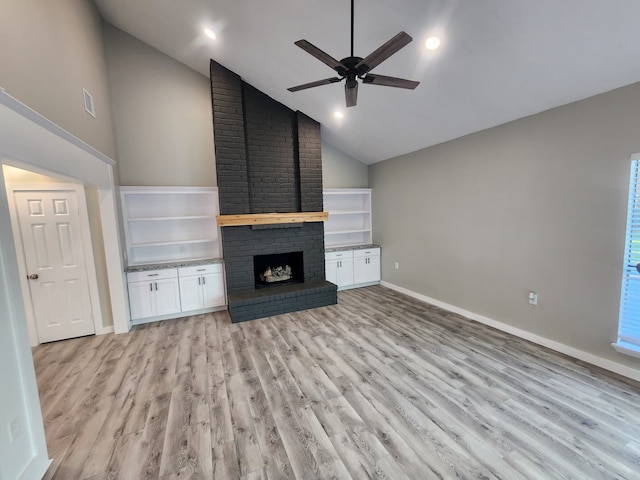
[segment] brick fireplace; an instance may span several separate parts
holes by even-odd
[[[237,75],[211,60],[211,80],[218,187],[221,215],[261,214],[266,213],[322,212],[322,167],[319,123],[299,112],[294,112],[246,83]],[[337,303],[336,286],[325,280],[324,245],[324,224],[315,221],[290,224],[222,226],[222,242],[224,254],[229,311],[233,323]],[[275,258],[296,253],[288,261],[297,271],[295,281],[265,286],[256,281],[256,258]]]

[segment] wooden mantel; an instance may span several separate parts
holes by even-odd
[[[297,212],[293,213],[274,213],[252,214],[230,215],[217,215],[217,225],[221,227],[230,226],[263,225],[272,224],[298,223],[311,222],[319,222],[328,220],[328,212]]]

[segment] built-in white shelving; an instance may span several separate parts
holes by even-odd
[[[356,245],[371,244],[372,240],[371,201],[371,188],[356,188],[354,189],[324,189],[323,194],[324,210],[329,212],[329,217],[324,226],[325,234],[325,247],[327,248]]]
[[[122,204],[128,261],[128,265],[136,265],[196,260],[221,257],[220,235],[216,220],[219,210],[218,192],[216,187],[121,187]]]

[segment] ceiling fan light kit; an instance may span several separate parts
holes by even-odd
[[[412,37],[402,31],[375,50],[365,58],[354,56],[354,0],[351,0],[351,55],[339,61],[306,40],[298,40],[295,44],[334,70],[339,76],[319,80],[288,88],[289,91],[293,92],[324,85],[345,81],[345,91],[346,107],[356,106],[359,80],[364,84],[369,84],[408,89],[414,89],[419,85],[418,81],[369,73],[371,70],[412,41]]]

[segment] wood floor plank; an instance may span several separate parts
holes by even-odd
[[[137,326],[125,335],[106,335],[52,343],[32,349],[48,443],[53,462],[46,478],[52,480],[172,479],[176,478],[241,480],[350,478],[527,480],[532,479],[637,479],[640,460],[640,385],[380,286],[340,292],[338,305],[232,325],[225,311]]]
[[[133,407],[134,394],[139,384],[140,378],[144,370],[144,363],[138,360],[140,346],[145,338],[145,334],[136,337],[132,337],[126,348],[119,350],[118,355],[106,357],[113,360],[121,358],[124,360],[116,362],[119,369],[127,369],[127,372],[114,372],[114,380],[121,376],[122,380],[114,393],[113,399],[106,397],[99,400],[104,404],[104,408],[107,412],[106,419],[99,432],[96,440],[91,447],[85,461],[85,465],[80,475],[81,478],[88,478],[106,471],[114,451],[113,444],[117,444],[120,437],[124,434],[125,428],[129,421]],[[144,333],[151,331],[147,329]]]
[[[261,478],[263,470],[269,479],[290,479],[295,478],[288,456],[265,395],[263,388],[258,377],[254,377],[246,379],[247,393],[249,399],[251,412],[256,431],[258,441],[262,455],[264,467],[258,470]],[[252,476],[256,476],[255,471]],[[247,477],[251,476],[250,472]]]
[[[242,362],[234,348],[231,329],[227,329],[221,337],[223,344],[222,358],[226,377],[225,381],[234,441],[237,451],[237,457],[239,464],[239,473],[243,476],[262,467],[262,458],[253,421],[251,415],[248,399],[242,375],[239,365]]]

